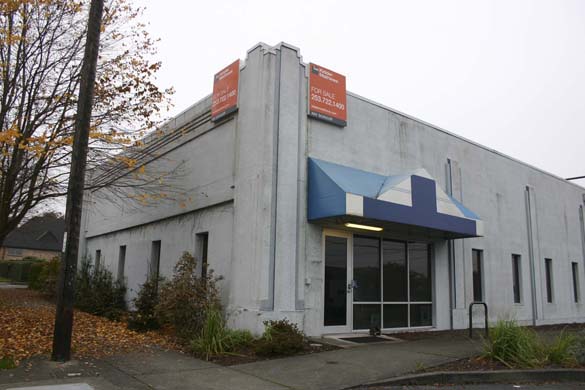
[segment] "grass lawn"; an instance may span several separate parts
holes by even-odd
[[[10,279],[4,278],[5,277],[0,277],[0,282],[10,282]]]

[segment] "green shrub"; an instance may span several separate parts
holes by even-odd
[[[17,368],[13,358],[9,357],[3,357],[1,358],[0,359],[0,370],[11,369]]]
[[[39,290],[48,296],[52,298],[56,296],[57,292],[57,287],[59,279],[61,261],[59,257],[54,257],[54,258],[42,264],[42,268],[39,275],[38,282]]]
[[[196,266],[198,261],[190,254],[185,251],[174,268],[174,273],[171,280],[164,282],[160,285],[159,302],[156,307],[156,314],[161,324],[171,325],[174,329],[177,336],[187,342],[200,334],[206,320],[208,310],[220,308],[219,290],[216,283],[220,278],[215,277],[212,270],[208,270],[206,278],[200,277]]]
[[[163,279],[161,277],[159,280],[149,279],[142,285],[141,285],[136,298],[133,299],[135,311],[130,314],[128,321],[128,328],[133,330],[142,331],[146,331],[160,328],[160,324],[156,316],[156,307],[159,301],[158,288],[159,284],[163,283]]]
[[[578,365],[585,365],[585,333],[581,332],[575,339],[572,349],[573,354]]]
[[[535,331],[530,329],[518,326],[516,322],[511,320],[500,320],[490,330],[490,337],[486,342],[484,346],[484,356],[492,360],[500,362],[509,367],[526,368],[530,368],[542,366],[546,361],[546,356],[543,345]]]
[[[104,267],[94,268],[88,259],[84,259],[81,263],[77,275],[75,293],[75,306],[79,309],[94,315],[103,316],[112,320],[118,320],[126,310],[126,302],[125,300],[126,288],[125,284],[114,279],[112,273]]]
[[[32,265],[43,261],[35,258],[28,257],[22,260],[12,260],[0,261],[0,277],[7,278],[13,282],[24,283],[28,282],[30,270]]]
[[[246,330],[231,330],[226,327],[220,311],[216,309],[207,310],[206,320],[199,336],[192,340],[190,345],[192,352],[208,361],[210,357],[225,354],[233,353],[243,348],[251,345],[254,339],[251,333]]]
[[[550,344],[546,345],[546,357],[548,363],[565,367],[569,366],[573,366],[577,364],[577,361],[575,347],[578,341],[575,335],[568,333],[563,330]]]
[[[44,264],[42,263],[36,263],[31,265],[28,278],[28,286],[30,289],[37,290],[41,290],[41,281],[40,277]]]
[[[299,330],[297,325],[285,319],[281,320],[264,321],[265,329],[263,336],[258,341],[255,346],[255,351],[257,355],[263,356],[292,355],[302,351],[304,347],[304,334]]]

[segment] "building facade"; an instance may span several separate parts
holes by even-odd
[[[584,279],[585,231],[583,215],[584,188],[382,105],[348,92],[346,105],[347,123],[341,126],[308,115],[310,65],[303,63],[298,48],[282,43],[273,47],[261,43],[251,49],[240,65],[237,111],[212,122],[210,95],[167,123],[155,157],[146,164],[146,169],[162,170],[180,162],[186,172],[177,185],[185,196],[179,200],[162,199],[154,205],[139,207],[114,201],[96,191],[85,196],[82,252],[127,280],[130,300],[151,272],[169,275],[184,250],[193,253],[223,278],[220,290],[230,325],[261,333],[263,320],[289,318],[310,335],[365,331],[375,326],[388,331],[415,329],[458,329],[468,327],[468,306],[475,300],[487,303],[491,321],[511,317],[525,324],[585,322],[581,283]]]

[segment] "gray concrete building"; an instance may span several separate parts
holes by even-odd
[[[585,232],[583,216],[585,188],[422,121],[347,91],[347,123],[340,125],[309,116],[309,64],[304,63],[299,49],[284,43],[272,47],[261,43],[249,50],[246,59],[240,63],[237,111],[218,120],[211,121],[211,95],[196,103],[166,124],[164,138],[146,169],[162,170],[174,163],[183,163],[185,175],[178,183],[184,199],[160,199],[156,204],[139,208],[89,191],[85,201],[82,252],[127,280],[129,300],[152,271],[168,276],[183,250],[193,253],[223,278],[220,290],[230,326],[261,332],[263,320],[289,318],[309,335],[355,332],[377,327],[386,331],[466,328],[469,303],[479,301],[488,304],[490,321],[513,318],[524,324],[541,324],[585,322],[583,299]]]

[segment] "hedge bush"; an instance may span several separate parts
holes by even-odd
[[[160,277],[159,280],[153,279],[147,279],[145,283],[141,285],[136,298],[133,299],[133,304],[136,310],[129,314],[128,323],[128,328],[132,330],[141,331],[146,331],[160,328],[160,324],[156,314],[156,307],[159,302],[158,285],[164,282]]]
[[[175,266],[172,279],[160,284],[159,301],[156,307],[156,315],[162,325],[169,325],[173,327],[177,336],[187,342],[199,335],[207,318],[207,311],[214,309],[220,310],[219,290],[216,282],[222,278],[214,276],[213,271],[209,270],[205,278],[200,277],[197,268],[197,260],[190,254],[185,251]]]
[[[281,320],[264,321],[265,329],[262,337],[257,342],[255,346],[255,351],[258,356],[282,356],[295,354],[303,350],[305,337],[296,324],[285,319]]]
[[[29,279],[29,275],[32,264],[37,264],[43,262],[44,260],[34,258],[30,257],[27,257],[21,260],[8,260],[0,261],[0,277],[9,279],[13,282],[23,283],[27,283]]]
[[[124,283],[115,280],[111,272],[104,267],[94,268],[88,259],[84,259],[81,263],[77,275],[75,291],[75,306],[79,309],[94,315],[103,316],[112,320],[119,320],[121,316],[125,313],[127,308],[125,299],[126,287]]]

